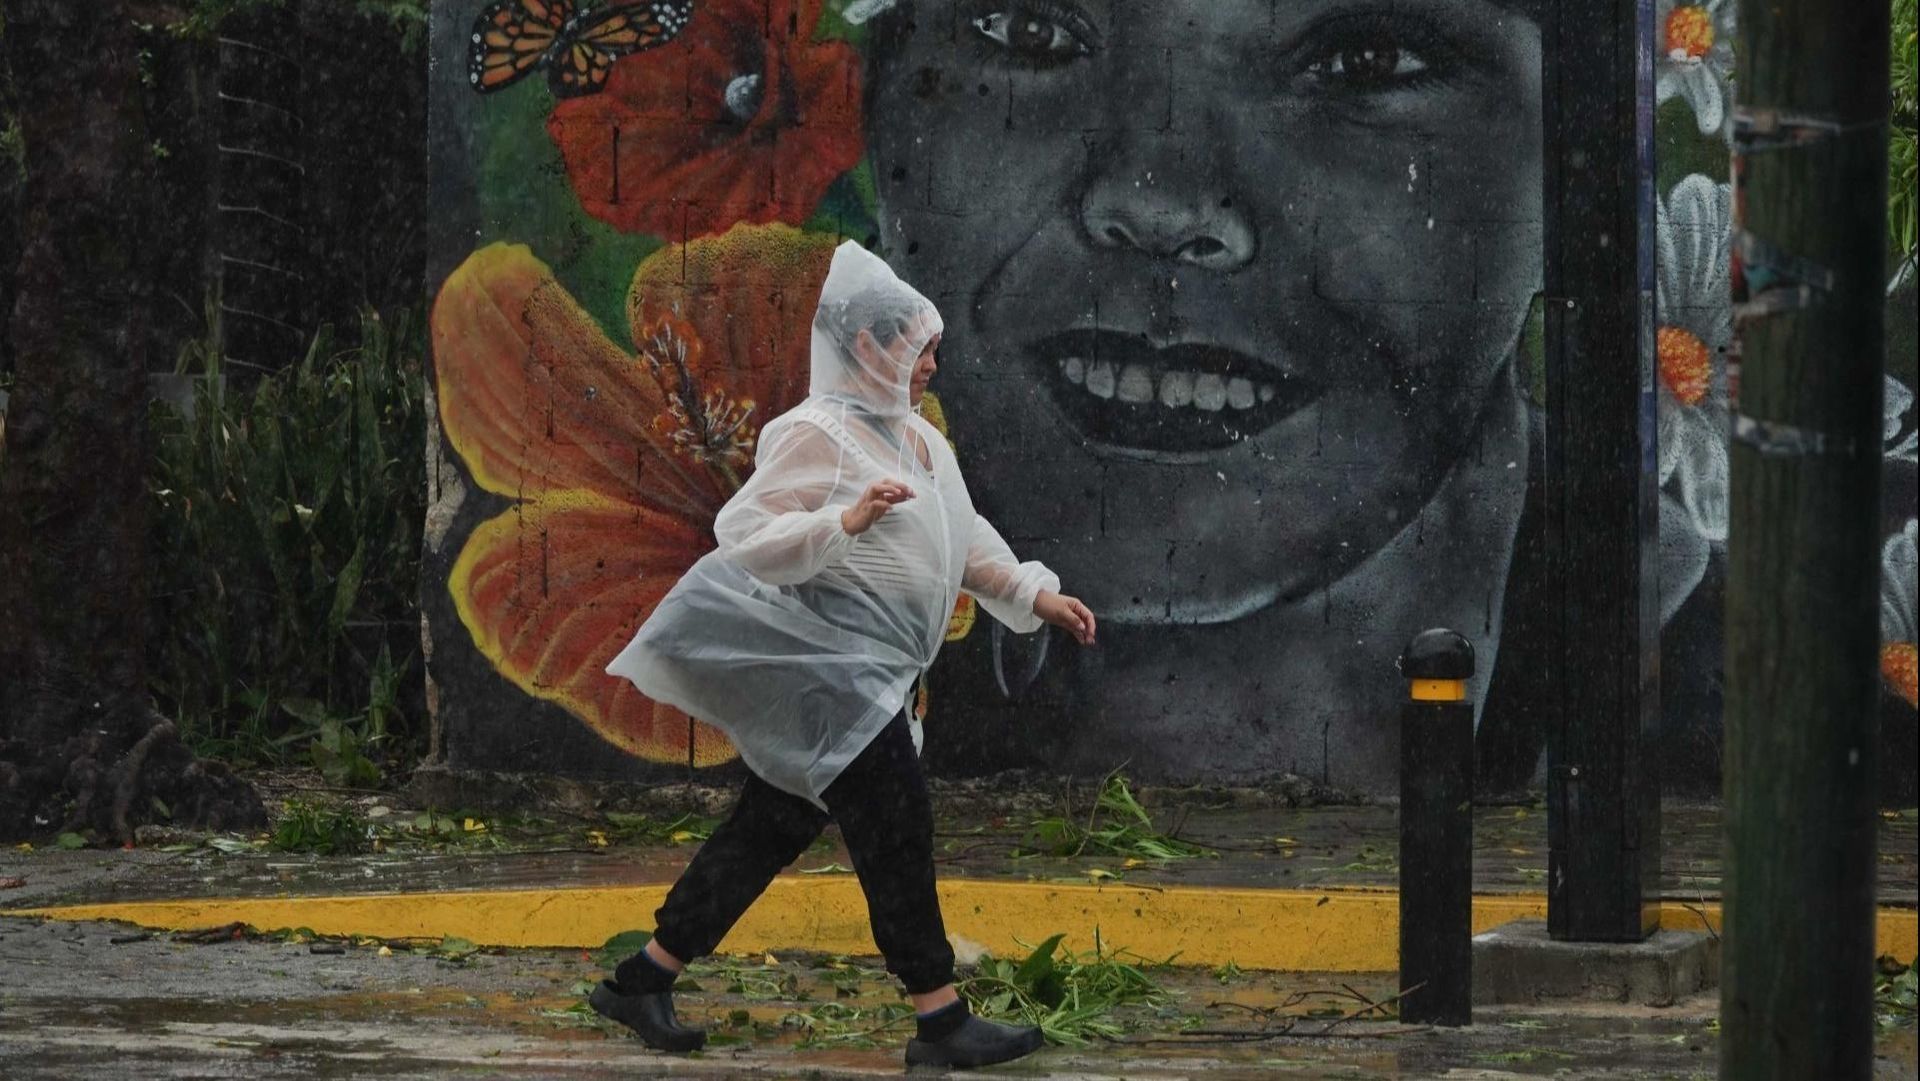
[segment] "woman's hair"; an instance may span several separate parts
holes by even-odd
[[[941,328],[939,314],[931,302],[898,277],[882,259],[850,238],[835,249],[812,324],[810,393],[817,396],[852,394],[879,415],[897,415],[910,410],[911,354],[917,354]],[[860,347],[861,335],[869,335],[879,348],[878,354]]]
[[[861,330],[869,331],[880,346],[885,347],[908,334],[916,321],[924,318],[929,312],[929,306],[916,292],[897,281],[879,282],[850,296],[823,302],[816,311],[815,325],[850,351]]]

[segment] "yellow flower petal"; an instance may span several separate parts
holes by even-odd
[[[942,436],[947,438],[951,447],[952,441],[948,421],[945,415],[943,403],[935,392],[928,391],[923,396],[920,412],[923,418],[927,420]]]
[[[971,632],[977,620],[977,604],[972,596],[962,593],[950,618],[945,640],[949,642],[965,639]]]

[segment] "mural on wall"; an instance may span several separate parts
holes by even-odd
[[[829,251],[845,235],[865,241],[940,305],[948,318],[936,404],[981,506],[1022,554],[1047,560],[1104,618],[1097,651],[976,622],[963,605],[928,690],[929,763],[956,772],[1026,765],[1224,782],[1294,771],[1358,789],[1390,788],[1397,763],[1395,654],[1415,630],[1447,623],[1476,640],[1478,703],[1542,663],[1502,630],[1540,618],[1539,533],[1540,33],[1526,6],[1472,0],[1131,3],[1104,0],[654,0],[638,3],[507,0],[443,14],[435,104],[450,240],[433,316],[435,379],[447,461],[429,539],[447,588],[427,602],[444,751],[455,764],[604,773],[608,757],[697,768],[732,758],[721,736],[600,673],[661,595],[711,544],[711,518],[750,468],[757,430],[805,393],[807,328]],[[1727,530],[1728,126],[1734,2],[1661,3],[1659,266],[1660,562],[1670,725],[1709,751],[1717,733],[1718,591]],[[1883,628],[1889,700],[1912,715],[1915,664],[1912,371],[1887,385],[1890,498]],[[1510,784],[1532,777],[1542,736],[1501,705],[1493,722],[1523,730],[1494,764]]]
[[[653,703],[602,671],[669,587],[712,545],[713,518],[751,470],[757,428],[806,396],[812,304],[805,293],[824,279],[836,241],[831,235],[774,225],[738,227],[721,236],[665,248],[640,263],[628,294],[630,351],[613,340],[524,245],[492,244],[471,255],[441,287],[433,324],[439,411],[445,436],[480,488],[512,502],[466,536],[445,587],[475,644],[499,672],[527,693],[560,705],[616,747],[649,761],[715,764],[734,757],[723,736],[672,708]],[[680,309],[672,285],[688,270],[727,299]],[[973,602],[966,599],[954,616],[949,637],[963,638],[972,625]]]

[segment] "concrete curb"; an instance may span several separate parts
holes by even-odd
[[[1279,890],[1067,884],[951,879],[939,884],[948,929],[956,938],[1006,957],[1059,931],[1075,949],[1122,949],[1151,960],[1210,966],[1232,963],[1244,969],[1312,971],[1383,971],[1397,968],[1398,894],[1390,890]],[[649,928],[668,886],[652,885],[318,896],[134,901],[7,910],[0,915],[71,920],[111,920],[173,931],[242,922],[261,929],[305,928],[319,934],[395,938],[461,937],[483,946],[596,948],[618,932]],[[849,875],[780,877],[721,945],[724,952],[749,953],[796,949],[848,955],[875,954],[859,884]],[[1476,935],[1513,920],[1545,918],[1545,895],[1476,895],[1472,927]],[[1876,915],[1877,951],[1913,964],[1920,939],[1920,912],[1882,907]],[[1719,931],[1721,905],[1666,902],[1661,909],[1662,928]]]

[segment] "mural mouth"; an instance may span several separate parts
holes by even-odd
[[[1159,348],[1130,335],[1110,331],[1076,330],[1047,337],[1029,346],[1029,355],[1065,416],[1088,440],[1116,447],[1167,453],[1200,452],[1228,448],[1273,426],[1318,398],[1321,388],[1240,351],[1213,345],[1189,343]]]

